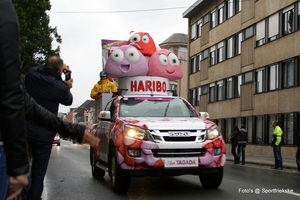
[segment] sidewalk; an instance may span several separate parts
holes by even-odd
[[[245,162],[246,166],[248,162],[248,164],[253,164],[269,166],[274,166],[274,158],[269,156],[251,155],[247,155],[247,153],[246,152],[245,158]],[[283,169],[291,169],[296,170],[297,168],[296,162],[296,158],[284,158],[283,156]],[[227,151],[226,154],[227,161],[232,162],[234,161],[233,157],[231,153],[232,152]]]

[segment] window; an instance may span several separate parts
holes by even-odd
[[[209,94],[210,102],[215,102],[216,101],[215,96],[215,83],[211,83],[213,84],[210,84],[209,89]]]
[[[197,102],[196,103],[197,97],[197,89],[191,89],[190,92],[191,95],[190,96],[191,100],[190,98],[190,104],[191,102],[192,106],[196,106]]]
[[[269,81],[269,90],[274,90],[278,89],[278,64],[276,64],[269,67],[269,73],[268,77]]]
[[[263,116],[257,116],[256,119],[256,143],[259,144],[263,144],[264,142],[263,124]]]
[[[225,59],[224,52],[224,42],[220,42],[218,45],[217,56],[217,62],[221,62]]]
[[[211,13],[211,28],[213,28],[217,26],[217,11],[215,10],[214,9]]]
[[[226,78],[226,99],[230,99],[233,98],[233,80],[232,78],[228,78],[227,80]]]
[[[241,47],[242,37],[242,33],[238,33],[240,34],[237,34],[235,40],[236,40],[235,47],[235,55],[237,55],[241,54]]]
[[[201,87],[198,88],[197,99],[197,105],[200,105],[200,101],[201,91]]]
[[[265,20],[261,20],[263,21],[258,22],[256,26],[256,46],[260,46],[264,44],[265,42]]]
[[[269,132],[268,143],[271,144],[273,135],[273,131],[274,129],[272,125],[272,122],[276,120],[277,120],[277,119],[276,115],[272,115],[268,116],[269,118],[268,122],[269,126],[269,131],[268,129]]]
[[[196,59],[197,58],[193,57],[192,56],[190,65],[191,67],[191,73],[195,73],[196,71]]]
[[[279,22],[279,18],[278,13],[275,14],[269,17],[268,30],[268,41],[272,41],[278,38],[279,30],[279,24],[278,26]]]
[[[252,117],[247,117],[246,120],[246,127],[245,127],[247,131],[248,135],[248,143],[252,143],[253,142],[252,137],[252,131],[253,133],[252,128],[252,124],[253,122]]]
[[[195,40],[196,38],[196,24],[193,24],[191,28],[191,40]]]
[[[201,95],[208,94],[208,91],[209,85],[205,85],[201,87]]]
[[[283,139],[284,144],[293,144],[294,137],[293,126],[294,121],[293,118],[293,113],[286,113],[288,114],[284,114],[283,119],[284,119],[284,123],[282,128],[283,134],[284,132]]]
[[[252,82],[253,80],[253,72],[251,71],[252,72],[248,72],[244,74],[244,83]]]
[[[236,97],[240,97],[240,87],[242,83],[242,76],[240,75],[235,77],[234,78],[234,96]]]
[[[210,64],[211,66],[215,64],[216,62],[216,55],[215,46],[214,46],[210,48]]]
[[[242,9],[242,0],[235,0],[235,7],[236,13],[240,12]]]
[[[199,64],[198,69],[200,72],[201,68],[201,64],[202,58],[202,54],[201,53],[197,55],[198,57],[198,66]]]
[[[204,16],[203,19],[203,24],[207,24],[205,23],[209,22],[209,18],[210,14],[208,14]]]
[[[283,31],[283,35],[286,35],[291,33],[294,32],[294,7],[292,6],[289,7],[283,10],[282,19],[282,25]]]
[[[232,37],[226,40],[226,54],[227,58],[229,58],[233,57],[233,40],[234,42],[233,37]]]
[[[283,86],[284,88],[294,86],[294,60],[290,60],[282,63]]]
[[[224,4],[220,4],[222,5],[219,5],[218,10],[218,24],[219,24],[223,23],[224,19]]]
[[[217,84],[217,100],[220,101],[220,100],[224,100],[223,90],[224,86],[224,85],[223,81],[218,81]]]
[[[208,58],[209,50],[210,49],[207,49],[203,51],[202,54],[202,59],[204,59]]]
[[[232,130],[233,125],[234,125],[232,121],[234,120],[231,119],[226,119],[226,133],[227,137],[226,141],[228,141],[229,140],[231,136]]]
[[[226,17],[227,15],[227,19],[233,16],[234,14],[234,0],[227,0],[226,3],[227,11],[226,15],[227,13]]]
[[[198,21],[197,24],[197,28],[196,26],[197,30],[197,32],[196,30],[197,34],[197,37],[201,37],[201,33],[202,23],[202,19]]]
[[[264,74],[264,69],[263,69],[256,71],[256,92],[259,93],[263,92],[264,90],[264,84],[265,86],[264,81],[265,81]]]
[[[245,28],[244,34],[244,38],[247,39],[253,36],[254,34],[254,30],[253,26],[248,27],[246,30]]]
[[[199,54],[195,56],[195,62],[196,68],[196,72],[199,71]]]

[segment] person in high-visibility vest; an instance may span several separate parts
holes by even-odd
[[[105,70],[101,71],[99,75],[100,75],[100,79],[94,86],[91,91],[90,96],[91,98],[96,100],[97,99],[101,98],[103,92],[104,93],[112,93],[117,92],[118,89],[114,82],[110,81],[107,77]]]
[[[281,170],[283,169],[282,158],[281,153],[281,149],[282,135],[283,133],[281,129],[278,124],[278,121],[273,121],[272,123],[273,129],[274,127],[272,142],[273,151],[275,162],[274,167],[273,165],[272,169],[276,169]]]

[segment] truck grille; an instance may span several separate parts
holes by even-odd
[[[204,142],[206,139],[206,130],[150,130],[150,135],[154,142],[160,143],[175,142]],[[173,136],[168,133],[170,132],[189,132],[189,135],[187,136]]]
[[[205,147],[200,149],[152,149],[153,156],[157,158],[174,157],[199,157],[204,155],[206,151]]]

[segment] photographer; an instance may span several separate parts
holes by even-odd
[[[49,56],[44,65],[37,66],[29,69],[25,79],[25,85],[28,93],[36,102],[49,111],[54,114],[57,115],[59,104],[62,104],[67,106],[71,105],[73,101],[73,97],[70,91],[72,87],[73,81],[72,77],[65,81],[61,79],[62,73],[72,72],[71,71],[68,66],[64,64],[62,59],[58,56]],[[43,189],[43,185],[44,177],[46,173],[51,152],[53,140],[56,132],[50,131],[37,125],[28,122],[26,123],[27,133],[27,137],[29,149],[32,155],[32,175],[31,184],[28,193],[27,199],[40,200]]]

